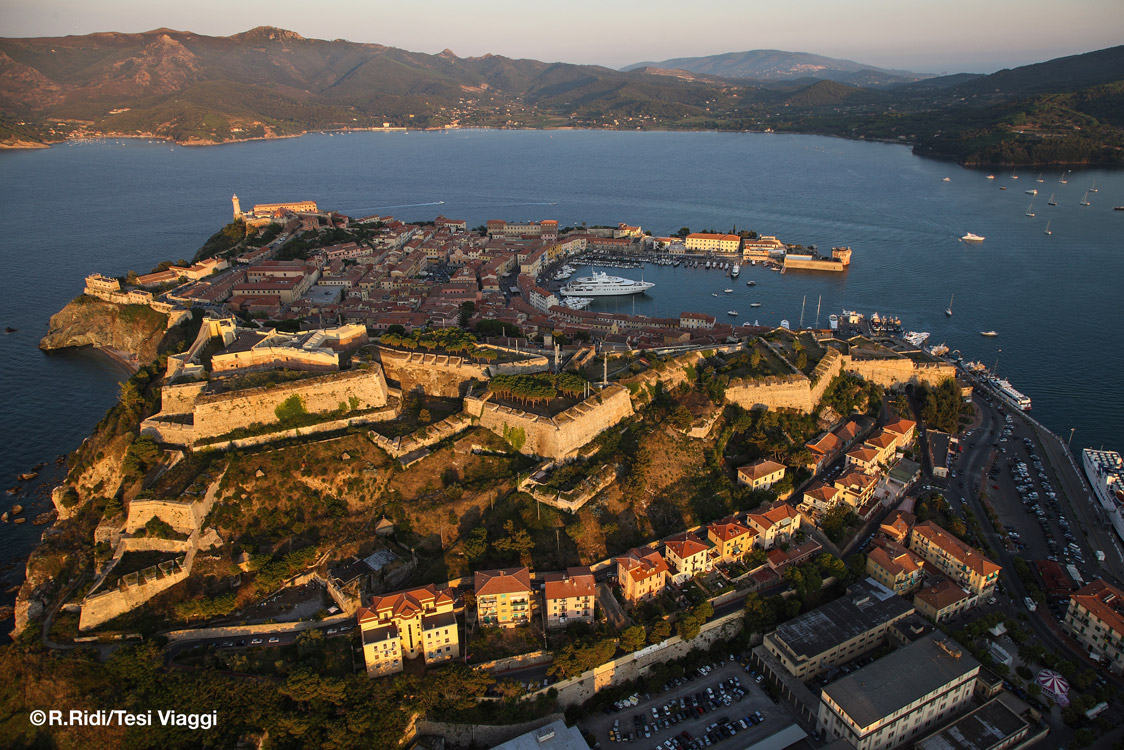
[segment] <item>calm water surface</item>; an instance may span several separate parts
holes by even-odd
[[[443,213],[478,226],[490,218],[557,219],[562,225],[636,223],[660,235],[680,228],[752,229],[806,245],[854,247],[853,265],[847,274],[774,273],[747,267],[735,283],[715,272],[648,267],[643,274],[657,286],[641,299],[597,302],[603,308],[670,316],[691,309],[732,321],[797,324],[805,298],[805,325],[843,308],[899,315],[907,329],[928,331],[967,358],[993,365],[1034,400],[1034,415],[1059,434],[1077,428],[1072,445],[1124,449],[1124,350],[1120,345],[1124,312],[1118,291],[1124,263],[1124,211],[1124,173],[1095,170],[1071,172],[1063,186],[1057,169],[1038,175],[977,172],[913,156],[905,147],[808,136],[683,133],[469,131],[442,133],[358,133],[190,149],[140,141],[68,144],[46,150],[0,153],[0,217],[6,230],[0,243],[0,326],[18,330],[0,337],[1,430],[6,439],[0,458],[0,482],[11,487],[14,475],[75,448],[114,401],[122,371],[104,357],[87,351],[44,356],[36,347],[50,316],[78,293],[87,272],[146,271],[164,259],[189,258],[207,237],[230,218],[230,195],[237,192],[243,204],[303,199],[356,216],[380,212],[415,221]],[[24,557],[42,529],[28,524],[0,526],[0,583],[5,591],[20,581]],[[55,468],[18,498],[32,517],[48,507],[45,490],[61,473]],[[982,245],[967,246],[956,239],[968,231],[988,237]],[[954,317],[942,314],[954,293]],[[1088,208],[1079,204],[1095,180]],[[1026,215],[1032,188],[1035,219]],[[1000,333],[992,340],[978,334],[992,328]],[[1052,192],[1060,205],[1046,206]]]

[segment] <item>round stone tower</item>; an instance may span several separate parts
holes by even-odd
[[[238,220],[243,216],[242,212],[240,208],[240,202],[238,197],[235,193],[233,196],[232,194],[233,216],[234,220]]]

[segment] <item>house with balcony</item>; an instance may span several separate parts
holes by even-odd
[[[459,631],[454,612],[455,600],[452,589],[438,589],[431,584],[424,587],[373,597],[369,606],[358,609],[357,617],[361,632],[366,668],[369,676],[379,676],[402,671],[406,659],[422,657],[427,665],[446,662],[459,656]]]
[[[911,534],[909,548],[936,567],[950,578],[968,589],[977,597],[990,593],[995,588],[1002,567],[931,521],[925,521],[914,526]]]
[[[508,628],[529,623],[532,612],[533,598],[529,569],[525,567],[475,572],[474,578],[478,622],[485,625]]]
[[[662,555],[658,551],[650,550],[634,549],[624,556],[616,558],[618,579],[625,599],[633,605],[653,598],[665,589],[670,572],[669,566]]]
[[[544,612],[545,623],[548,628],[561,628],[576,622],[593,623],[595,613],[595,579],[589,567],[572,567],[563,572],[551,572],[543,574]]]
[[[712,523],[707,526],[707,537],[713,546],[712,551],[713,558],[717,561],[731,562],[742,559],[753,547],[754,540],[759,533],[733,518]]]
[[[711,546],[701,540],[691,532],[684,532],[668,539],[665,543],[665,554],[672,573],[674,583],[681,583],[712,568],[709,554]]]
[[[749,512],[746,517],[749,527],[757,531],[758,535],[755,541],[755,546],[768,550],[777,545],[790,541],[799,530],[801,525],[802,517],[798,510],[785,502],[777,502],[759,512]]]

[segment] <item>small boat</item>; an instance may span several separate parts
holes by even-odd
[[[1031,190],[1026,190],[1025,193],[1031,195],[1036,196],[1038,192],[1037,189],[1029,189]]]
[[[724,293],[729,294],[729,293],[733,293],[734,290],[730,288],[728,288],[724,290]]]
[[[1059,183],[1062,184],[1066,184],[1069,182],[1066,178],[1066,174],[1068,171],[1067,169],[1067,172],[1063,172],[1059,179]]]
[[[761,307],[763,303],[758,302],[754,302],[750,304],[750,307],[757,308]]]
[[[1000,187],[1000,190],[1006,190],[1008,189],[1004,186]]]
[[[949,177],[946,177],[942,179],[942,182],[949,182],[951,181]]]
[[[1030,205],[1029,204],[1025,214],[1028,217],[1033,217],[1036,215],[1032,210],[1033,204],[1033,200]]]
[[[1095,179],[1092,185],[1092,186],[1089,190],[1089,192],[1093,192],[1094,193],[1098,192],[1098,189],[1096,187]]]
[[[1048,223],[1046,229],[1044,230],[1044,234],[1048,235],[1052,235],[1052,232],[1050,228],[1050,223],[1051,223],[1048,219]]]
[[[995,176],[993,175],[989,175],[985,178],[988,180],[994,180],[995,178]]]
[[[1052,206],[1056,206],[1057,205],[1057,201],[1055,199],[1055,195],[1052,193],[1049,200],[1048,201],[1048,205]]]
[[[945,313],[947,317],[952,317],[952,304],[954,297],[954,293],[950,298],[950,303],[946,309]]]
[[[1017,180],[1018,178],[1017,173],[1016,175],[1017,170],[1013,170],[1011,177],[1011,179]]]
[[[1090,191],[1087,191],[1081,203],[1082,206],[1090,206],[1091,204],[1088,200],[1088,192]]]
[[[716,293],[712,293],[713,298],[714,297],[717,297],[720,296]]]
[[[960,239],[965,242],[983,242],[985,239],[985,237],[968,232],[963,236]]]
[[[986,337],[994,337],[999,336],[997,332],[993,330],[989,331],[981,331],[979,335]]]
[[[754,280],[751,280],[747,281],[747,286],[755,286],[756,282]],[[1124,210],[1124,207],[1121,207],[1121,208],[1117,210]]]
[[[1044,182],[1042,173],[1041,172],[1037,178],[1036,177],[1036,182],[1040,183]]]
[[[1115,206],[1114,209],[1116,211],[1124,211],[1124,205],[1120,206]]]
[[[18,330],[15,328],[10,326],[6,326],[4,330],[5,335],[6,334],[11,334],[16,332]]]
[[[733,316],[737,316],[739,312],[731,310],[727,312],[728,315]]]

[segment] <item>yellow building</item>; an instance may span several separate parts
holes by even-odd
[[[748,238],[744,240],[743,247],[743,259],[747,261],[768,260],[771,255],[784,253],[785,245],[774,236],[761,236],[755,239]]]
[[[857,510],[862,507],[871,500],[877,487],[877,476],[856,468],[852,468],[847,471],[834,482],[834,486],[841,492],[841,499]]]
[[[1065,622],[1073,637],[1086,647],[1094,658],[1105,661],[1111,670],[1117,674],[1124,672],[1124,592],[1102,580],[1095,580],[1071,595]]]
[[[867,574],[899,595],[907,594],[920,586],[924,577],[923,568],[924,560],[915,553],[898,544],[888,542],[882,546],[876,546],[867,556]]]
[[[1003,568],[931,521],[926,521],[913,527],[910,543],[911,549],[951,578],[978,596],[993,590],[998,581],[998,574]]]
[[[547,627],[564,627],[575,622],[593,623],[595,611],[595,579],[589,567],[572,567],[563,572],[554,572],[543,574],[544,588],[545,619]]]
[[[717,558],[726,561],[740,560],[746,553],[752,549],[757,532],[749,528],[736,520],[732,518],[726,520],[713,523],[707,527],[708,538],[714,546],[714,550]]]
[[[920,590],[914,596],[913,602],[918,613],[938,623],[956,616],[971,606],[977,600],[969,591],[949,579],[943,579],[937,583]]]
[[[785,465],[763,458],[755,463],[737,468],[737,478],[738,484],[747,486],[753,489],[769,489],[783,478],[785,473]]]
[[[913,441],[915,434],[916,422],[904,419],[899,419],[894,422],[886,425],[883,430],[895,435],[897,439],[896,449],[903,449]]]
[[[738,235],[728,234],[692,233],[687,236],[685,243],[686,250],[696,252],[714,252],[734,254],[738,252],[740,245],[741,239]]]
[[[879,453],[877,449],[867,445],[862,445],[850,451],[846,455],[846,464],[848,468],[866,472],[873,473],[878,471],[879,457]]]
[[[665,589],[669,572],[669,567],[661,554],[657,551],[633,549],[625,556],[616,558],[618,577],[625,599],[634,604],[654,597]]]
[[[816,519],[820,518],[841,501],[842,491],[833,486],[818,480],[804,490],[798,509]]]
[[[686,580],[706,571],[710,568],[709,551],[711,547],[692,533],[684,532],[668,539],[665,544],[665,551],[668,563],[673,573],[673,579],[678,583]]]
[[[802,517],[795,508],[783,502],[778,502],[761,512],[747,514],[747,521],[749,526],[757,531],[758,535],[755,544],[767,550],[777,545],[789,541],[800,528]]]
[[[484,625],[496,625],[507,628],[528,623],[532,612],[532,593],[529,570],[525,567],[475,572],[475,589],[477,609],[477,620]]]
[[[459,656],[459,631],[454,613],[455,599],[451,589],[438,590],[433,584],[420,588],[373,597],[370,607],[359,608],[357,616],[361,631],[366,669],[371,677],[402,671],[404,660],[422,656],[426,664],[441,663]]]

